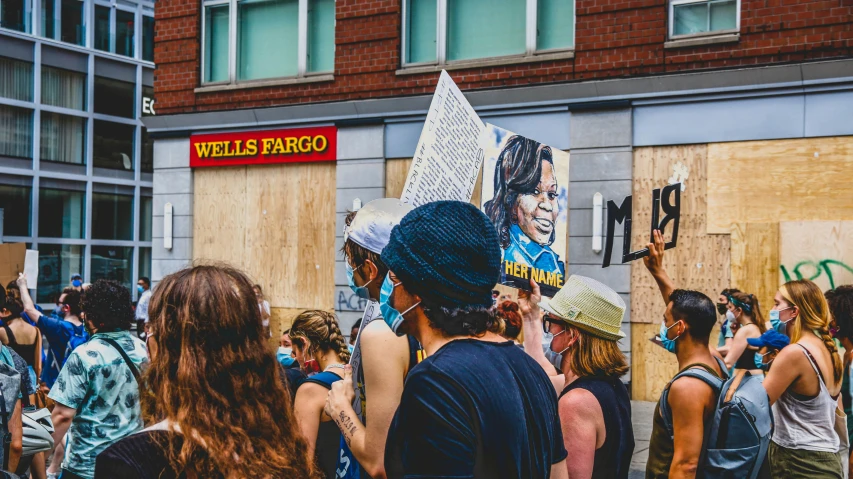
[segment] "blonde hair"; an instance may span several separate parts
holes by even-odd
[[[812,330],[822,339],[831,356],[835,381],[839,383],[843,374],[843,365],[837,348],[829,332],[831,316],[827,301],[819,287],[812,281],[804,279],[784,283],[779,291],[783,298],[791,305],[797,307],[799,313],[797,319],[793,322],[790,340],[793,344],[801,338],[804,330]]]
[[[579,339],[569,348],[569,362],[571,370],[579,377],[588,377],[593,376],[618,378],[626,374],[629,369],[625,356],[619,348],[617,341],[604,339],[584,331],[574,326],[566,324],[566,330]]]
[[[331,350],[338,354],[342,362],[349,362],[350,356],[349,350],[334,313],[320,310],[309,310],[302,313],[295,318],[290,330],[291,342],[297,345],[301,350],[306,348],[305,338],[311,342],[305,353],[311,356],[315,356],[319,353]]]

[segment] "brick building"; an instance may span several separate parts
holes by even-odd
[[[356,1],[352,0],[159,0],[156,10],[154,85],[158,116],[143,120],[154,140],[154,209],[153,276],[155,280],[194,259],[227,260],[243,266],[265,286],[281,327],[300,308],[336,308],[345,325],[354,321],[362,304],[349,292],[340,255],[343,216],[354,202],[399,194],[440,71],[446,68],[484,120],[570,152],[568,271],[600,279],[622,293],[631,308],[625,319],[625,351],[632,354],[633,372],[645,378],[634,386],[635,397],[654,397],[672,368],[646,340],[654,334],[663,306],[643,272],[625,263],[601,269],[601,255],[591,249],[593,194],[618,201],[632,193],[638,198],[668,181],[676,164],[687,169],[686,210],[678,249],[671,253],[678,283],[715,296],[724,286],[747,283],[740,275],[744,236],[731,233],[737,225],[774,223],[781,232],[788,221],[853,219],[853,211],[789,205],[781,215],[774,208],[775,186],[785,185],[800,196],[833,202],[851,187],[819,188],[806,178],[818,178],[827,165],[849,175],[853,128],[853,4],[846,0],[517,0],[452,2],[447,0]],[[198,134],[260,131],[332,125],[337,128],[334,162],[190,169],[191,138]],[[163,248],[165,203],[171,206],[171,249]],[[728,204],[725,219],[711,206]],[[782,241],[773,258],[787,258]],[[636,235],[634,249],[645,240]]]

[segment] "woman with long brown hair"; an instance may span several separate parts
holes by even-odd
[[[727,319],[729,325],[737,323],[737,330],[725,356],[725,363],[728,368],[734,368],[735,372],[748,371],[757,375],[763,374],[761,369],[756,367],[755,356],[758,350],[750,347],[747,343],[747,339],[758,338],[766,331],[765,321],[761,312],[758,300],[752,293],[734,292],[727,295]]]
[[[830,313],[825,297],[817,285],[808,279],[787,282],[776,292],[774,309],[770,311],[770,320],[790,336],[791,344],[779,352],[763,383],[772,406],[775,425],[768,456],[772,477],[801,478],[827,477],[842,478],[842,463],[838,451],[841,443],[835,429],[837,401],[840,392],[843,368],[837,348],[829,333]]]
[[[237,270],[222,266],[196,266],[171,274],[163,279],[152,296],[149,311],[152,341],[156,346],[150,365],[140,380],[149,390],[141,394],[144,414],[147,419],[160,422],[111,446],[98,457],[95,476],[107,478],[285,478],[317,478],[307,443],[299,432],[291,410],[291,400],[274,355],[268,347],[255,294],[247,277]]]
[[[334,313],[318,310],[309,310],[296,317],[290,330],[290,336],[294,356],[306,373],[312,375],[301,383],[297,391],[294,404],[294,413],[303,435],[307,439],[310,451],[316,451],[317,462],[326,478],[335,479],[340,449],[340,432],[336,424],[323,410],[332,384],[343,378],[345,365],[349,362],[350,354]]]

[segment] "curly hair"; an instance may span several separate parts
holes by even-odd
[[[502,331],[496,332],[505,338],[513,340],[517,339],[522,329],[522,319],[519,310],[518,304],[508,299],[497,305],[495,311],[496,318],[502,323]]]
[[[197,477],[278,477],[319,478],[318,473],[308,451],[308,443],[299,432],[292,410],[292,402],[274,355],[268,347],[252,284],[244,274],[228,266],[201,265],[179,271],[165,277],[153,294],[149,309],[152,337],[157,347],[142,382],[148,385],[149,393],[142,395],[143,414],[150,420],[169,420],[185,432],[182,444],[172,439],[157,440],[172,466],[178,472],[194,472]]]
[[[843,285],[825,292],[825,296],[836,325],[839,329],[835,337],[840,337],[853,338],[853,285]]]
[[[444,336],[481,336],[492,328],[496,320],[495,309],[476,305],[471,305],[453,308],[440,306],[426,299],[422,298],[420,305],[432,328],[439,330]]]
[[[320,310],[308,310],[300,314],[294,319],[290,331],[291,342],[302,350],[306,348],[306,338],[310,343],[306,351],[307,356],[315,357],[330,350],[335,352],[344,363],[348,363],[350,358],[349,350],[334,313]]]
[[[501,249],[507,249],[510,244],[510,226],[518,222],[515,212],[516,203],[519,196],[533,192],[541,180],[542,170],[542,162],[547,161],[553,165],[553,154],[551,148],[533,140],[516,135],[512,135],[507,141],[499,155],[495,166],[494,187],[494,197],[484,204],[484,211],[494,224],[498,233]],[[552,230],[549,245],[555,240],[556,233]]]
[[[132,298],[129,290],[117,281],[112,280],[98,279],[82,292],[80,303],[80,308],[84,312],[86,320],[92,322],[99,332],[108,332],[124,330],[129,330],[134,317],[132,306]]]

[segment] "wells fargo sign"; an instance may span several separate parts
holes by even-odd
[[[301,162],[332,161],[336,160],[336,126],[321,127],[214,134],[192,135],[190,142],[190,167],[226,166]]]

